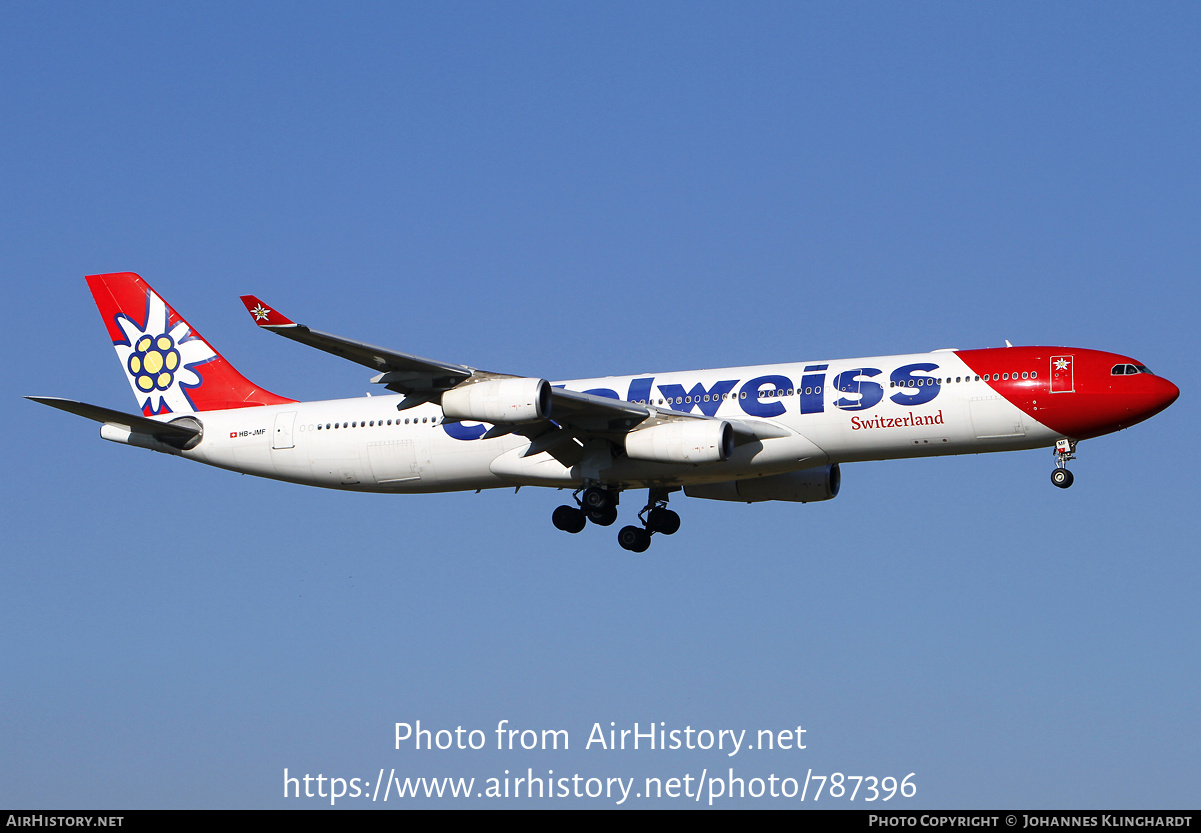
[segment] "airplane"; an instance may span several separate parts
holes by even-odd
[[[682,523],[667,501],[672,493],[711,500],[817,502],[839,494],[842,463],[1051,447],[1055,458],[1051,481],[1061,489],[1073,485],[1068,465],[1081,441],[1127,428],[1164,410],[1180,396],[1178,387],[1129,356],[1089,349],[1036,346],[964,350],[608,377],[560,382],[495,373],[364,344],[299,325],[252,294],[241,299],[258,327],[370,368],[384,393],[363,398],[302,402],[271,393],[246,379],[137,274],[116,272],[86,278],[141,412],[137,415],[57,397],[27,398],[101,423],[100,437],[247,474],[332,489],[403,494],[530,486],[573,489],[573,502],[554,509],[553,526],[570,534],[616,522],[621,494],[631,489],[648,489],[647,505],[617,535],[621,548],[644,553],[654,534],[672,535]]]

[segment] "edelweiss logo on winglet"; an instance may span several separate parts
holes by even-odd
[[[259,304],[253,309],[251,311],[256,321],[268,319],[271,309],[266,308],[261,304]]]
[[[169,316],[165,302],[151,291],[147,300],[147,315],[144,328],[122,313],[116,316],[116,322],[126,337],[126,342],[114,344],[143,412],[158,413],[195,411],[184,389],[198,387],[202,380],[195,367],[218,356],[201,338],[191,337],[190,327],[182,319],[168,329]]]

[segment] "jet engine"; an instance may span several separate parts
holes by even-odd
[[[668,463],[687,463],[696,464],[723,461],[730,457],[734,449],[734,434],[732,426],[728,422],[713,420],[678,420],[631,432],[625,437],[626,456],[638,460]]]
[[[546,380],[534,378],[515,378],[483,381],[454,388],[442,393],[442,410],[447,419],[476,421],[497,424],[519,424],[545,419],[550,415],[552,400],[552,388]]]
[[[831,465],[775,475],[702,485],[684,486],[686,496],[708,499],[745,502],[749,503],[773,500],[799,502],[813,502],[831,499],[838,494],[840,486],[840,468],[836,463]]]

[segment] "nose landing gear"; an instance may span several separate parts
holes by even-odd
[[[1074,481],[1073,475],[1066,467],[1067,462],[1076,458],[1075,452],[1076,440],[1062,439],[1056,442],[1054,451],[1056,466],[1051,475],[1052,482],[1055,486],[1065,489],[1070,487]]]

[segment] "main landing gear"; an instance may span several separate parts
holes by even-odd
[[[583,490],[582,497],[578,491],[574,494],[578,507],[563,505],[558,507],[552,515],[552,522],[556,528],[573,534],[581,532],[589,521],[602,526],[610,526],[616,521],[619,491],[593,487]]]
[[[669,490],[664,488],[649,489],[648,504],[639,514],[639,519],[643,524],[641,528],[633,525],[624,527],[618,534],[618,544],[627,550],[639,553],[643,552],[649,547],[652,534],[657,533],[670,535],[679,530],[681,522],[678,514],[667,508]]]
[[[1056,466],[1051,475],[1052,483],[1057,487],[1065,489],[1073,484],[1074,478],[1071,472],[1066,467],[1067,462],[1076,458],[1075,452],[1076,440],[1062,439],[1056,442],[1054,451]]]
[[[590,487],[574,495],[578,508],[567,505],[559,506],[552,515],[552,521],[556,528],[571,533],[580,533],[589,521],[602,526],[612,525],[616,521],[619,491],[594,487]],[[665,488],[654,488],[649,491],[648,504],[638,515],[643,526],[625,526],[618,533],[618,544],[628,551],[642,553],[649,547],[652,534],[659,533],[667,535],[674,534],[681,526],[679,514],[667,508],[668,496],[672,490]]]

